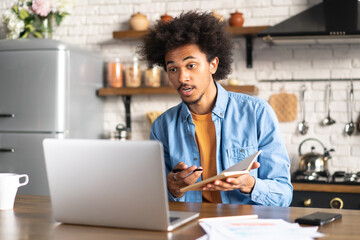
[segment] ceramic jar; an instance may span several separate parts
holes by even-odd
[[[163,22],[168,22],[173,20],[173,17],[165,13],[165,14],[160,17],[160,20]]]
[[[129,24],[132,30],[140,31],[144,31],[148,29],[149,25],[149,20],[148,20],[146,15],[140,13],[136,13],[135,15],[134,13],[129,21]]]
[[[243,26],[244,21],[243,14],[237,11],[235,13],[231,13],[231,17],[229,19],[229,25],[232,26],[240,27]]]
[[[231,79],[228,79],[228,85],[232,86],[236,86],[240,84],[239,83],[238,79],[233,78],[229,78]]]
[[[223,16],[218,13],[217,12],[216,10],[212,10],[212,15],[216,18],[221,22],[225,21],[224,20]]]

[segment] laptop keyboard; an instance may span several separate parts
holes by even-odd
[[[171,223],[181,218],[177,217],[169,217],[170,219],[170,223]]]

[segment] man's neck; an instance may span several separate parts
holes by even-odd
[[[215,106],[217,94],[217,88],[215,82],[212,82],[209,86],[206,92],[199,102],[195,104],[188,105],[189,109],[194,113],[199,115],[203,115],[211,112]]]

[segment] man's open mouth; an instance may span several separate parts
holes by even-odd
[[[182,91],[185,92],[189,92],[194,88],[183,88]]]
[[[192,93],[194,89],[194,87],[184,86],[180,87],[178,88],[180,89],[178,89],[181,94],[185,96],[190,96]]]

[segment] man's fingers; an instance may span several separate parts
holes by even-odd
[[[176,197],[180,197],[184,195],[184,193],[179,190],[184,187],[185,187],[194,183],[195,183],[202,173],[202,171],[193,171],[196,169],[201,169],[201,167],[197,168],[196,166],[192,166],[188,168],[187,167],[185,163],[181,162],[180,162],[172,169],[179,169],[179,171],[174,172],[173,170],[168,174],[167,178],[168,184],[168,188],[172,195]]]
[[[189,177],[190,177],[189,173],[190,174],[196,169],[198,168],[195,166],[191,166],[191,167],[184,169],[180,172],[177,173],[177,178],[181,178],[183,179],[189,175]]]
[[[179,169],[179,171],[174,172],[172,169],[168,175],[168,181],[172,182],[179,186],[186,186],[195,183],[202,173],[202,171],[198,171],[197,169],[203,169],[200,167],[192,166],[188,168],[183,169],[183,167],[187,167],[185,163],[180,162],[173,168],[175,169]]]
[[[226,190],[233,189],[234,189],[236,185],[237,184],[229,183],[224,181],[220,181],[218,180],[214,182],[215,188],[220,189],[218,188],[224,189],[228,189]]]
[[[179,162],[178,165],[177,163],[173,169],[178,169],[183,170],[187,168],[187,165],[183,162]]]
[[[194,170],[190,171],[190,174],[186,175],[184,178],[184,182],[187,186],[193,184],[198,180],[202,173],[202,171],[195,171]]]
[[[258,162],[254,162],[252,165],[251,169],[256,169],[260,167],[260,163]]]
[[[214,191],[227,191],[236,189],[238,185],[232,182],[228,182],[226,181],[230,179],[234,180],[234,178],[229,178],[224,181],[220,180],[217,180],[212,183],[207,184],[203,189],[203,190]]]

